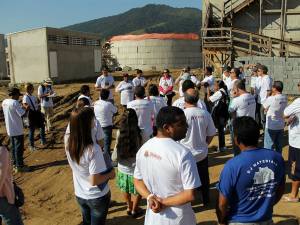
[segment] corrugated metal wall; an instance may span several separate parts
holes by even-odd
[[[189,66],[193,68],[197,68],[201,67],[201,50],[200,41],[190,40],[167,40],[147,39],[149,40],[133,41],[120,41],[112,42],[112,55],[116,58],[118,62],[121,67],[129,66],[133,69],[139,68],[145,70],[154,69],[161,70],[165,68],[172,68],[170,69],[182,68],[186,66]]]

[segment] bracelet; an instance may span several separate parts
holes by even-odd
[[[147,198],[147,202],[149,202],[150,198],[154,197],[154,194],[149,194]]]

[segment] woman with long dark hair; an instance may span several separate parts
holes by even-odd
[[[105,223],[110,201],[110,190],[107,181],[114,178],[115,174],[113,170],[105,174],[102,173],[108,170],[107,169],[102,151],[99,145],[93,142],[91,131],[94,126],[94,113],[92,108],[86,107],[79,109],[74,109],[71,114],[70,121],[70,134],[65,136],[65,148],[68,160],[73,173],[74,187],[77,201],[81,209],[84,225],[90,224],[93,225],[104,225]]]
[[[125,200],[127,204],[127,214],[135,218],[141,215],[142,211],[138,207],[139,202],[141,198],[137,192],[134,186],[133,181],[133,176],[135,167],[136,159],[136,154],[142,145],[143,141],[141,131],[138,125],[138,118],[134,109],[128,108],[123,114],[121,118],[120,127],[117,133],[116,144],[114,153],[116,153],[114,156],[118,162],[117,185],[121,190]]]

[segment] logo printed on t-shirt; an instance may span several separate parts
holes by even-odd
[[[163,158],[161,156],[155,153],[149,151],[145,151],[144,155],[147,159],[147,157],[151,157],[158,160],[161,160]]]
[[[267,166],[263,167],[257,166],[263,162],[260,161],[254,164],[255,166],[253,167],[258,167],[258,171],[256,173],[252,168],[246,172],[249,174],[254,171],[253,182],[254,180],[252,187],[248,188],[247,191],[249,191],[249,195],[248,200],[251,201],[263,198],[270,198],[274,196],[275,192],[275,186],[276,188],[278,182],[275,181],[275,175],[274,171]],[[270,160],[271,165],[276,166],[278,165],[274,162],[275,161]],[[268,160],[262,160],[265,162]]]

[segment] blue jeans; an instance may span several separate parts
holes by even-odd
[[[264,148],[271,149],[275,149],[276,152],[282,153],[283,143],[284,130],[275,130],[267,129],[266,127],[264,137]]]
[[[83,221],[83,225],[105,225],[106,219],[108,212],[110,201],[111,196],[109,192],[108,194],[100,198],[87,200],[76,197],[81,210]]]
[[[24,149],[24,136],[22,135],[18,136],[16,136],[10,137],[10,141],[12,146],[12,155],[13,165],[17,167],[23,167],[24,165],[23,157]]]
[[[109,127],[102,127],[104,135],[104,152],[109,154],[110,155],[111,155],[110,151],[112,139],[112,131],[113,127],[111,126],[107,126]]]
[[[6,198],[2,197],[0,197],[0,215],[6,225],[23,225],[21,215],[18,208],[14,205],[9,204]]]
[[[29,138],[30,146],[33,147],[34,147],[34,133],[36,128],[34,127],[29,127]],[[45,128],[43,125],[40,129],[40,135],[41,143],[44,144],[46,143],[45,134]]]

